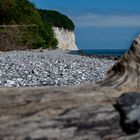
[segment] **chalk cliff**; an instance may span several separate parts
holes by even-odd
[[[78,50],[78,49],[75,42],[75,36],[74,31],[72,31],[62,28],[57,27],[53,27],[53,30],[56,37],[58,41],[58,47],[57,45],[58,49],[65,50]]]

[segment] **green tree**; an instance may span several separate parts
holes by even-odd
[[[59,27],[62,28],[62,27],[69,30],[74,30],[75,27],[74,24],[71,19],[67,17],[67,16],[60,13],[56,11],[50,10],[42,10],[40,9],[38,10],[44,22],[46,22],[53,26]]]
[[[7,23],[11,22],[12,19],[13,21],[14,11],[14,10],[16,6],[16,1],[14,0],[0,0],[0,24],[9,24]]]

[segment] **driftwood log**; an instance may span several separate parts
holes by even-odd
[[[140,35],[133,42],[131,47],[112,69],[108,73],[105,79],[97,84],[93,84],[83,85],[71,87],[47,87],[25,88],[1,88],[0,91],[0,140],[140,140],[140,133],[127,134],[122,128],[120,124],[121,117],[119,113],[114,106],[116,103],[116,99],[122,94],[126,92],[140,92],[139,84],[140,60]]]
[[[139,88],[140,86],[140,35],[138,35],[136,39],[134,39],[131,46],[127,52],[124,55],[107,73],[105,79],[102,79],[104,80],[97,83],[101,85],[102,86],[119,87],[126,86],[130,86],[128,85],[135,87],[135,88]]]

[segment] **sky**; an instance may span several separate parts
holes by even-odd
[[[130,46],[132,41],[140,32],[140,0],[30,0],[35,3],[36,7],[41,9],[56,10],[66,15],[72,19],[76,27],[75,29],[76,41],[77,45],[79,49],[128,49]]]

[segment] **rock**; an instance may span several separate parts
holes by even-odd
[[[90,84],[87,85],[84,85],[72,87],[40,87],[32,88],[1,88],[0,91],[0,139],[5,140],[55,140],[111,140],[137,140],[140,136],[140,132],[133,135],[128,135],[121,129],[120,122],[120,115],[118,111],[114,108],[113,104],[120,95],[123,92],[115,89],[103,88]]]
[[[59,86],[63,85],[68,86],[84,83],[95,82],[100,79],[102,78],[102,77],[106,72],[109,68],[109,66],[111,66],[116,62],[105,59],[100,59],[100,60],[93,58],[86,57],[78,55],[74,55],[70,54],[66,51],[55,50],[51,51],[44,50],[43,52],[38,51],[34,50],[36,51],[19,51],[3,52],[0,56],[0,81],[1,79],[0,87],[9,87],[30,86],[46,86],[44,85],[53,86]]]
[[[126,133],[130,134],[137,133],[140,127],[140,93],[132,92],[128,93],[125,93],[120,97],[117,99],[115,106],[116,108],[120,113],[121,117],[121,121],[120,122],[123,129]]]
[[[116,126],[111,124],[109,120],[116,120],[119,118],[117,113],[111,104],[104,108],[101,104],[98,106],[97,102],[95,103],[94,93],[86,94],[85,95],[83,91],[77,92],[77,88],[73,91],[69,89],[65,88],[55,88],[57,89],[51,88],[42,88],[38,89],[38,88],[34,89],[34,88],[31,89],[1,89],[0,93],[0,115],[1,113],[0,121],[1,125],[0,126],[0,138],[5,139],[28,139],[32,140],[39,139],[53,139],[60,140],[67,139],[92,139],[94,136],[101,139],[100,133],[104,133],[102,135],[104,136],[110,133],[114,129],[116,132]],[[109,118],[108,114],[112,115]],[[116,123],[119,121],[115,121]]]

